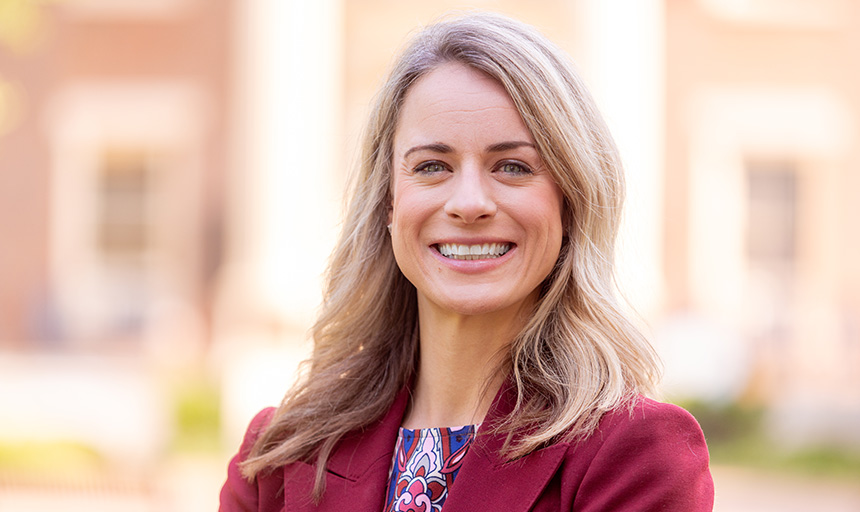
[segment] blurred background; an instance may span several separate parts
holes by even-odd
[[[280,401],[309,345],[307,333],[320,299],[320,277],[337,233],[347,173],[355,164],[363,117],[393,55],[415,29],[452,9],[489,8],[535,25],[573,56],[616,135],[627,167],[629,195],[619,257],[620,283],[665,361],[664,398],[686,406],[700,420],[711,447],[719,511],[860,511],[860,21],[860,2],[849,0],[423,0],[0,0],[0,510],[215,511],[226,465],[254,411]]]

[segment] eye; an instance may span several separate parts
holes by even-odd
[[[443,164],[436,161],[429,162],[425,162],[417,166],[413,171],[417,173],[430,174],[435,174],[445,172],[448,168]]]
[[[526,165],[522,163],[518,162],[504,162],[499,166],[498,170],[506,174],[516,175],[521,174],[532,174],[531,169]]]

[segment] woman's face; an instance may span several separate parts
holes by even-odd
[[[479,72],[458,63],[446,63],[419,79],[408,91],[401,109],[395,134],[392,173],[392,242],[396,260],[402,272],[417,289],[420,304],[449,314],[475,315],[516,310],[537,300],[539,286],[552,269],[558,257],[562,239],[562,193],[543,164],[532,139],[511,98],[499,83]]]

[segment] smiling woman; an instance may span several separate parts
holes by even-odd
[[[221,494],[221,510],[349,510],[372,511],[443,510],[710,511],[714,500],[706,445],[696,421],[682,409],[645,398],[656,383],[658,362],[650,346],[624,315],[614,297],[612,260],[623,195],[622,171],[614,144],[591,99],[563,53],[531,28],[498,15],[475,14],[434,24],[421,32],[396,62],[379,95],[367,129],[362,163],[340,241],[332,258],[322,312],[313,331],[315,346],[305,379],[289,392],[279,408],[265,410],[253,420]]]

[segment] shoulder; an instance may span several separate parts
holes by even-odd
[[[243,440],[238,452],[229,462],[226,481],[223,486],[220,495],[220,504],[219,511],[224,512],[240,512],[263,510],[268,510],[259,502],[261,494],[264,498],[271,493],[260,492],[260,488],[268,485],[271,476],[250,481],[243,476],[240,469],[240,465],[248,456],[257,439],[271,421],[275,412],[275,408],[266,408],[261,411],[253,418],[245,432]]]
[[[707,449],[702,431],[698,423],[692,415],[682,408],[672,404],[663,403],[639,396],[630,407],[621,407],[605,414],[593,436],[595,442],[612,445],[633,443],[640,446],[643,442],[649,445],[656,445],[671,450],[690,450],[695,454],[699,452],[707,458]]]
[[[576,481],[576,502],[582,505],[578,510],[628,510],[632,511],[665,510],[710,511],[713,505],[713,483],[709,469],[709,456],[703,433],[698,423],[687,411],[677,406],[639,397],[631,407],[622,407],[605,414],[598,427],[588,438],[570,445],[567,455],[569,477]]]
[[[247,428],[243,439],[242,448],[243,455],[246,456],[261,433],[267,428],[275,413],[276,409],[273,407],[268,407],[257,413],[251,421],[248,428]]]
[[[238,453],[234,459],[237,463],[243,461],[247,458],[260,435],[265,431],[272,419],[276,411],[275,407],[267,407],[256,414],[251,421],[244,434],[242,442]]]

